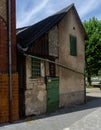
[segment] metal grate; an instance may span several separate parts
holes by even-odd
[[[39,59],[31,58],[31,76],[32,78],[36,78],[41,76],[41,61]]]

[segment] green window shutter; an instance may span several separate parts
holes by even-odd
[[[33,58],[31,58],[31,77],[34,78],[41,77],[41,61],[37,59]]]
[[[70,36],[70,55],[75,56],[77,56],[77,40],[75,36],[71,35]]]

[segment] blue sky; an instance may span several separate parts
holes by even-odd
[[[82,21],[87,20],[93,17],[93,16],[99,19],[100,21],[101,19],[101,0],[16,0],[16,20],[17,20],[16,24],[17,28],[31,25],[51,15],[67,6],[73,3],[74,3],[75,6]]]

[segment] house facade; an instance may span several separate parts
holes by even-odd
[[[72,4],[66,8],[47,18],[17,33],[18,62],[19,82],[20,113],[20,116],[38,115],[44,113],[53,111],[59,108],[71,106],[71,105],[83,103],[85,99],[84,74],[85,54],[85,47],[84,43],[86,34],[74,5]]]

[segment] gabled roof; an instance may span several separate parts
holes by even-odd
[[[75,8],[73,3],[72,5],[71,3],[71,5],[58,12],[51,16],[50,16],[43,20],[29,27],[24,30],[20,31],[22,32],[17,33],[17,45],[18,49],[20,49],[24,51],[28,51],[27,50],[32,43],[45,33],[51,29],[52,27],[58,23],[59,23],[59,22],[67,13],[71,8]]]

